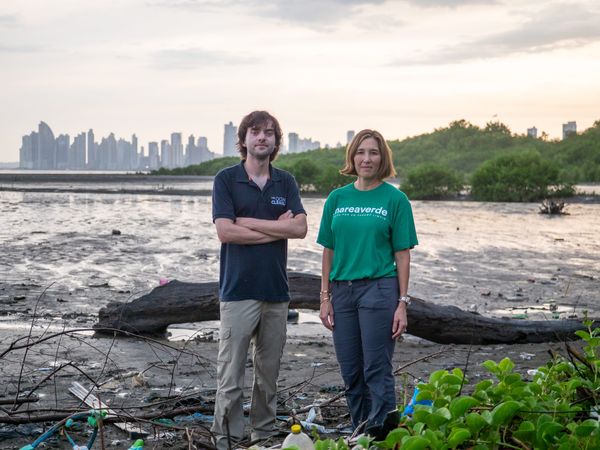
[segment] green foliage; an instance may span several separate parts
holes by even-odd
[[[339,169],[333,166],[324,166],[321,171],[314,184],[315,190],[320,193],[327,194],[333,190],[350,183],[354,178],[339,173]]]
[[[580,134],[572,135],[561,141],[549,141],[543,138],[537,139],[512,133],[506,125],[499,122],[489,122],[483,129],[464,120],[458,120],[432,132],[398,141],[389,141],[398,175],[403,179],[413,170],[424,163],[446,168],[459,174],[464,178],[472,176],[483,164],[504,155],[538,154],[542,163],[557,171],[555,178],[568,188],[572,183],[600,181],[600,121],[595,122],[592,127]],[[340,185],[333,170],[338,170],[344,165],[345,153],[344,148],[312,150],[308,152],[279,155],[274,164],[279,167],[292,169],[299,160],[308,160],[319,168],[320,172],[304,184],[311,190],[328,193],[332,186]],[[221,168],[237,163],[239,159],[234,157],[216,159],[201,164],[172,170],[161,169],[152,173],[159,174],[215,175]],[[567,189],[562,192],[551,190],[548,194],[565,196],[573,195],[572,190]],[[561,189],[560,183],[555,189]]]
[[[454,170],[441,165],[429,163],[424,163],[410,170],[401,184],[400,189],[408,195],[411,199],[420,200],[429,200],[456,197],[464,187],[464,183],[461,175]]]
[[[506,448],[550,450],[593,449],[600,448],[600,423],[598,419],[600,399],[600,359],[598,352],[600,345],[600,328],[592,329],[592,321],[584,321],[586,330],[578,331],[576,335],[585,341],[584,354],[573,360],[558,357],[538,369],[532,381],[524,381],[519,374],[514,372],[514,362],[506,358],[497,363],[490,360],[482,364],[493,377],[475,384],[470,395],[460,395],[466,379],[460,369],[437,371],[431,374],[428,382],[419,384],[419,394],[416,400],[431,400],[433,405],[415,405],[412,417],[403,416],[398,427],[390,432],[384,441],[359,442],[361,448],[405,449],[502,449]],[[316,450],[348,450],[347,445],[341,440],[337,442],[329,440],[316,442]]]
[[[471,193],[474,199],[485,201],[534,201],[569,192],[573,186],[566,185],[561,181],[557,164],[542,159],[539,153],[534,151],[529,152],[501,155],[484,163],[476,170],[471,179]]]

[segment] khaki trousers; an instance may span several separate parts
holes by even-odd
[[[277,401],[277,379],[279,374],[280,362],[286,338],[288,302],[271,302],[252,300],[220,302],[220,340],[217,364],[217,389],[212,430],[215,435],[217,448],[221,450],[229,448],[228,435],[232,444],[244,438],[244,420],[242,407],[245,369],[249,345],[253,343],[253,361],[254,373],[250,412],[251,440],[267,438],[274,431]]]

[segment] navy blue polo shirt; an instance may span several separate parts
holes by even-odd
[[[250,299],[268,301],[290,301],[286,268],[287,262],[287,238],[263,244],[243,245],[222,242],[220,256],[220,301],[237,301]],[[294,214],[306,213],[302,205],[296,181],[291,174],[270,165],[270,178],[262,190],[249,178],[242,161],[240,164],[223,169],[215,176],[212,199],[213,222],[219,218],[227,218],[235,221],[236,217],[250,217],[260,219],[277,220],[280,215],[289,210]]]

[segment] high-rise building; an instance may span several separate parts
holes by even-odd
[[[537,139],[537,128],[534,126],[535,127],[527,128],[527,136],[532,138]]]
[[[94,140],[94,134],[93,129],[89,129],[87,136],[87,167],[90,169],[97,169],[97,145]]]
[[[159,148],[157,142],[148,142],[148,163],[149,169],[154,170],[160,168]]]
[[[71,169],[84,169],[86,166],[85,156],[86,156],[86,132],[82,132],[74,138],[73,144],[69,147],[68,166]]]
[[[67,134],[60,134],[56,139],[56,154],[55,165],[53,168],[60,170],[64,170],[69,168],[69,158],[70,140],[70,136]]]
[[[236,142],[237,128],[230,120],[229,124],[224,124],[224,135],[223,156],[236,156]]]
[[[160,166],[163,167],[170,168],[174,167],[173,164],[172,157],[171,146],[168,140],[161,140],[160,148],[161,158],[161,162]]]
[[[182,132],[175,132],[171,134],[171,146],[172,160],[171,167],[180,167],[184,165],[184,157],[182,136]]]
[[[571,121],[562,125],[562,138],[565,139],[571,134],[576,134],[577,132],[577,128],[576,123],[575,121]]]
[[[294,132],[290,132],[289,134],[288,132],[288,152],[291,153],[295,153],[299,151],[298,142],[299,144],[299,136],[298,134]]]
[[[34,169],[56,169],[56,143],[54,135],[50,127],[45,122],[41,121],[38,127],[38,135],[37,146],[34,147],[34,156],[36,159],[34,162]]]
[[[346,134],[346,143],[349,144],[351,142],[355,135],[355,131],[353,130],[348,130]]]

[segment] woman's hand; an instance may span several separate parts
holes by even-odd
[[[321,300],[320,308],[320,312],[319,316],[324,326],[328,329],[333,331],[334,323],[334,313],[332,305],[330,300],[325,301]]]
[[[392,334],[392,338],[395,339],[401,336],[405,331],[406,333],[408,323],[407,321],[406,302],[399,302],[398,306],[395,311],[393,321]]]

